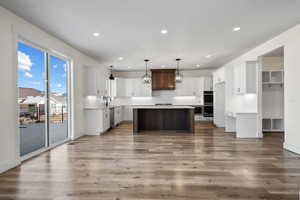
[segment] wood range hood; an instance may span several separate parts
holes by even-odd
[[[151,70],[152,74],[152,90],[175,90],[176,88],[175,78],[175,74],[176,70],[174,69],[153,69]]]

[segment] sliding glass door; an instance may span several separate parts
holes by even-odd
[[[42,148],[46,147],[46,127],[45,104],[46,100],[45,93],[46,95],[45,72],[46,68],[45,61],[46,57],[45,52],[27,45],[23,43],[18,43],[18,86],[19,94],[18,98],[19,112],[20,143],[20,152],[21,156],[25,155],[38,150]]]
[[[68,117],[68,61],[50,54],[43,50],[26,43],[20,42],[18,44],[18,85],[19,93],[18,97],[19,113],[19,117],[18,121],[20,133],[20,155],[23,157],[50,147],[68,140]]]
[[[56,144],[64,141],[68,139],[68,82],[67,75],[68,63],[64,60],[54,56],[49,56],[49,72],[48,76],[49,82],[49,128],[50,144]]]

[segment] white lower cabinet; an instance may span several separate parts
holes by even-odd
[[[115,107],[114,110],[114,126],[116,126],[121,123],[123,119],[122,114],[122,106],[117,106],[119,107]]]
[[[103,111],[103,128],[104,128],[103,132],[104,132],[110,128],[110,115],[109,108],[105,108]]]
[[[124,106],[123,109],[123,121],[133,121],[133,108],[130,106]]]
[[[262,133],[258,128],[257,121],[258,123],[258,114],[256,113],[234,113],[230,112],[226,114],[225,119],[225,132],[236,132],[236,137],[239,138],[263,138]]]
[[[99,135],[109,129],[110,122],[109,119],[109,109],[107,108],[93,108],[91,109],[85,109],[85,116],[86,134],[89,135]]]

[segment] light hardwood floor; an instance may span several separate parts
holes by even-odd
[[[63,145],[51,151],[24,162],[21,166],[0,175],[0,199],[39,200],[49,199],[62,200],[138,200],[145,199],[149,200],[168,199],[172,200],[187,199],[221,199],[228,200],[243,199],[298,200],[298,194],[300,186],[300,156],[283,150],[282,145],[283,139],[282,134],[266,134],[265,139],[236,139],[233,134],[224,133],[223,129],[214,128],[211,124],[196,124],[195,134],[156,132],[150,132],[132,136],[132,124],[123,124],[102,136],[85,136],[69,144]]]

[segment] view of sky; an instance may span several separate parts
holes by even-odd
[[[29,46],[23,43],[19,42],[18,45],[18,86],[26,88],[32,88],[40,90],[44,90],[45,86],[44,80],[45,72],[45,66],[44,62],[45,58],[44,52],[38,49]],[[50,89],[52,93],[57,93],[61,94],[66,93],[67,81],[66,73],[67,69],[66,61],[65,61],[53,56],[50,56],[50,67],[49,72],[50,78],[49,76]]]

